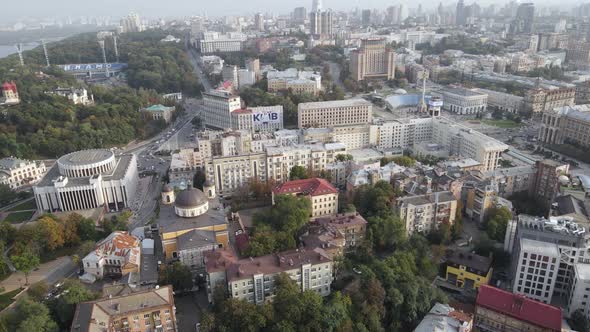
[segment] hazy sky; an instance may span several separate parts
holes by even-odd
[[[14,21],[23,17],[61,17],[86,15],[91,16],[101,16],[108,15],[118,17],[127,13],[133,11],[145,16],[154,17],[164,17],[206,13],[211,16],[249,14],[256,12],[289,13],[294,7],[303,6],[310,9],[312,0],[181,0],[45,0],[0,0],[3,2],[0,17],[0,22]],[[401,1],[389,0],[323,0],[324,8],[340,9],[367,8],[384,8],[400,3],[404,3],[410,7],[417,7],[421,2],[425,9],[438,4],[441,1],[445,5],[454,4],[456,0],[406,0]],[[509,0],[496,1],[492,0],[478,0],[481,5],[493,3],[504,4]],[[577,0],[566,0],[559,3],[570,3]],[[550,1],[533,1],[537,4],[550,2]],[[474,0],[465,0],[468,5]]]

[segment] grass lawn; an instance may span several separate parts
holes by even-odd
[[[9,222],[14,224],[19,223],[30,220],[33,215],[36,211],[22,211],[18,212],[13,212],[6,216],[3,221]]]
[[[17,294],[22,291],[22,288],[20,288],[13,290],[13,291],[2,294],[0,294],[0,310],[3,310],[13,302],[12,298]]]
[[[34,199],[28,201],[17,205],[7,210],[8,211],[14,211],[31,210],[35,210],[37,207]]]
[[[522,124],[511,120],[497,120],[485,119],[487,120],[482,120],[482,122],[488,125],[494,126],[502,128],[514,128],[522,126]]]

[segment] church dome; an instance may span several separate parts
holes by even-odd
[[[200,190],[195,188],[191,188],[180,192],[176,197],[175,206],[182,208],[191,208],[200,206],[208,202],[206,195]]]
[[[172,192],[173,190],[172,186],[169,184],[165,184],[162,189],[162,192],[169,193],[167,192]]]

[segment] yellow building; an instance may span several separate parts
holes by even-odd
[[[457,287],[471,290],[479,288],[481,285],[488,284],[491,279],[492,273],[491,265],[492,261],[490,258],[466,252],[455,252],[447,259],[446,280]]]
[[[181,191],[176,195],[171,187],[165,186],[162,193],[163,203],[160,207],[160,213],[158,222],[162,246],[167,261],[178,260],[184,263],[183,254],[192,254],[200,248],[209,248],[213,245],[220,248],[228,246],[229,239],[228,232],[228,222],[223,209],[215,197],[214,187],[206,183],[205,188],[206,195],[200,190],[193,188]],[[199,243],[189,246],[185,243],[178,243],[185,238],[193,242],[193,237],[183,235],[193,231],[201,231],[204,236],[199,237]],[[199,265],[203,262],[195,262],[190,265]]]

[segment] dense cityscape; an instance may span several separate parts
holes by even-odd
[[[517,2],[392,3],[381,8],[343,8],[347,3],[314,0],[310,3],[282,4],[284,11],[255,6],[242,14],[218,15],[216,4],[200,4],[200,10],[178,8],[177,16],[154,16],[153,9],[135,8],[133,13],[76,16],[75,11],[41,17],[8,15],[0,24],[0,331],[145,332],[184,331],[207,332],[245,331],[590,332],[590,3],[561,4]]]

